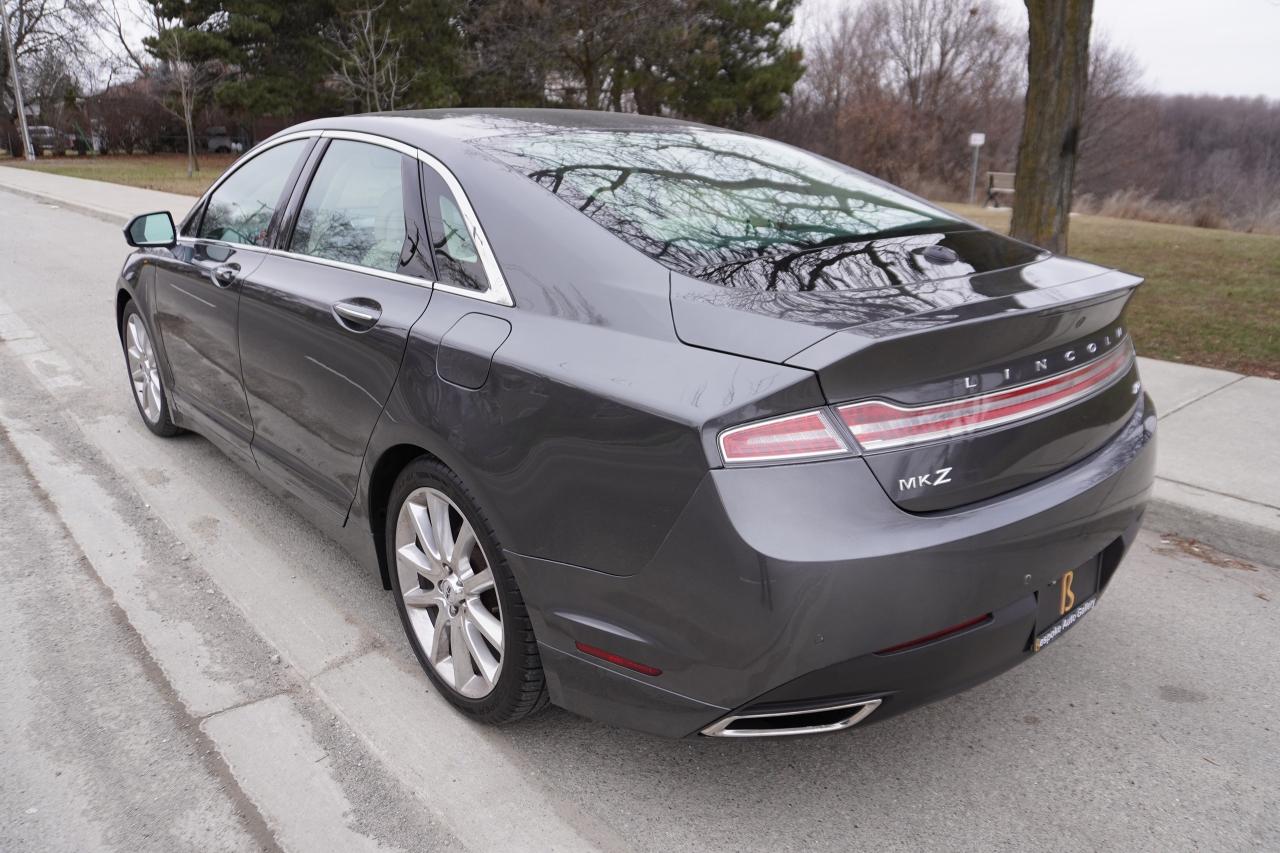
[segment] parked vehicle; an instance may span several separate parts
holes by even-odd
[[[455,110],[328,119],[301,124],[256,146],[206,192],[176,230],[167,212],[138,216],[125,231],[132,253],[117,282],[117,318],[135,400],[146,427],[161,437],[194,429],[271,485],[295,496],[317,523],[382,575],[422,667],[443,696],[469,716],[494,724],[517,720],[552,702],[590,717],[667,736],[760,736],[826,732],[886,718],[987,679],[1047,647],[1095,606],[1137,533],[1154,476],[1156,416],[1141,383],[1123,312],[1141,279],[1012,241],[854,170],[777,142],[690,123],[633,115],[547,110]]]
[[[208,151],[216,153],[238,153],[244,149],[242,143],[232,137],[225,127],[215,126],[207,129],[206,136],[206,147]]]
[[[66,152],[66,141],[65,136],[54,128],[49,126],[35,125],[28,128],[32,149],[36,156],[59,156]]]

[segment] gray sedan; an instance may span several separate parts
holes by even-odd
[[[247,151],[176,226],[166,213],[141,215],[125,229],[132,253],[118,279],[116,313],[132,389],[144,423],[160,437],[195,430],[279,491],[382,576],[426,675],[461,712],[491,724],[516,721],[552,702],[587,716],[666,736],[746,737],[835,731],[879,720],[973,685],[1043,650],[1094,608],[1137,533],[1153,477],[1155,412],[1140,383],[1123,312],[1140,278],[1042,251],[989,231],[848,167],[773,141],[695,124],[633,115],[544,110],[451,110],[326,119],[295,126]]]

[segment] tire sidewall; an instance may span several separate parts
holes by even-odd
[[[505,719],[520,700],[520,683],[526,662],[518,659],[524,652],[515,627],[516,614],[525,612],[513,576],[486,515],[480,509],[457,475],[440,463],[426,457],[421,457],[408,465],[397,478],[388,501],[384,534],[389,576],[396,608],[413,652],[432,683],[448,701],[478,719],[497,722]],[[492,570],[502,615],[503,637],[502,665],[495,688],[486,697],[475,699],[463,696],[444,683],[431,664],[414,631],[404,602],[396,562],[395,534],[401,508],[411,493],[423,487],[437,489],[446,495],[470,522]]]

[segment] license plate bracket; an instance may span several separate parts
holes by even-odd
[[[1037,592],[1037,631],[1031,643],[1031,651],[1038,651],[1056,639],[1073,626],[1095,606],[1097,601],[1100,572],[1099,560],[1095,558],[1072,570],[1065,572],[1052,582]]]

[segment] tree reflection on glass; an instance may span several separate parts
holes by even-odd
[[[734,133],[693,129],[671,132],[624,132],[577,130],[489,137],[477,143],[635,246],[673,268],[726,286],[785,291],[842,290],[851,287],[846,276],[835,274],[843,261],[859,261],[880,273],[875,278],[884,286],[918,278],[909,268],[917,264],[907,245],[890,244],[882,254],[877,239],[961,230],[971,227],[924,203],[844,167],[780,143]]]
[[[488,282],[479,253],[454,196],[440,176],[432,168],[423,172],[429,228],[433,238],[432,244],[438,277],[441,282],[470,290],[482,291],[488,288]]]
[[[330,144],[308,190],[294,230],[291,247],[294,252],[390,272],[398,270],[406,235],[401,176],[401,155],[386,148],[360,142],[337,140]]]
[[[199,237],[240,244],[264,245],[271,220],[294,163],[306,144],[301,140],[294,140],[268,149],[245,163],[220,184],[211,197],[202,218],[198,232]]]

